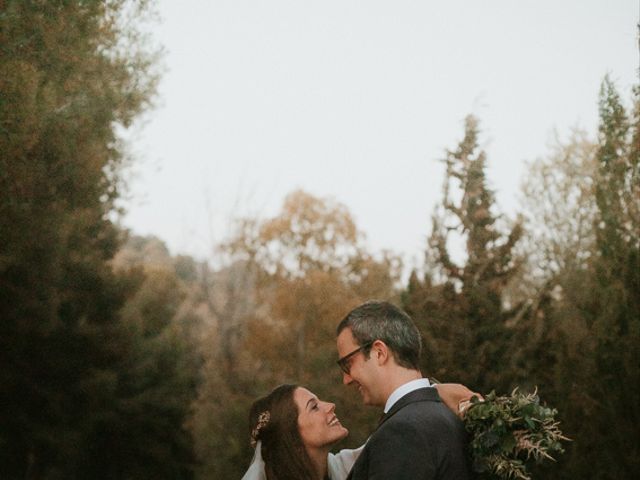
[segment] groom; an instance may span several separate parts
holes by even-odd
[[[377,479],[410,480],[467,480],[471,478],[466,456],[466,434],[462,423],[441,401],[436,390],[421,373],[418,366],[422,346],[420,334],[410,317],[406,313],[389,303],[372,301],[355,308],[340,323],[337,329],[338,362],[343,372],[343,384],[356,386],[365,404],[384,408],[384,414],[377,429],[371,436],[348,476],[352,480]]]

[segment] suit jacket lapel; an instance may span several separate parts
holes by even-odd
[[[411,403],[427,401],[437,402],[441,401],[437,392],[436,388],[426,387],[411,392],[398,400],[392,407],[379,421],[378,428],[385,422],[403,408]]]

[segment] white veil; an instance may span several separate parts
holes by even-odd
[[[261,441],[259,440],[256,445],[255,450],[254,456],[250,465],[247,471],[241,480],[266,480],[265,466],[264,462],[262,458],[261,449]]]

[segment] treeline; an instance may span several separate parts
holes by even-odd
[[[250,402],[280,382],[304,383],[320,396],[336,401],[338,413],[352,433],[343,445],[360,445],[375,425],[378,412],[361,407],[358,395],[343,386],[336,362],[334,326],[352,307],[370,298],[388,299],[404,307],[418,323],[425,341],[423,373],[438,380],[461,382],[480,392],[538,389],[543,399],[558,409],[564,432],[573,439],[556,465],[536,473],[539,479],[636,479],[640,473],[640,109],[640,89],[636,89],[629,109],[607,77],[599,94],[600,124],[597,139],[576,131],[530,167],[523,189],[522,215],[512,220],[501,214],[486,176],[486,156],[479,146],[481,129],[477,118],[468,117],[458,145],[446,153],[443,195],[433,215],[424,263],[403,282],[401,258],[391,252],[371,253],[347,208],[336,201],[297,191],[290,194],[275,217],[238,219],[207,262],[169,253],[160,239],[136,237],[113,224],[126,174],[127,152],[117,133],[151,105],[155,90],[155,52],[131,19],[150,12],[147,1],[113,0],[101,2],[0,2],[0,459],[1,479],[201,479],[240,478],[251,458],[246,421]]]
[[[156,53],[131,20],[149,12],[145,1],[9,1],[0,2],[0,479],[191,478],[193,458],[190,437],[182,427],[194,389],[193,369],[182,369],[190,349],[172,323],[180,292],[170,285],[158,304],[145,297],[145,287],[153,280],[141,269],[116,270],[111,260],[120,248],[122,233],[113,223],[123,182],[122,169],[128,158],[117,133],[150,105],[157,80],[153,66]]]

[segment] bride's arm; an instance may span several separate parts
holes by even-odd
[[[329,478],[332,480],[344,480],[347,478],[348,474],[364,447],[364,445],[356,449],[344,449],[335,454],[330,453],[328,457],[328,466]]]
[[[466,408],[470,405],[470,401],[473,396],[477,396],[480,399],[484,398],[480,394],[473,392],[463,385],[450,383],[443,384],[434,384],[443,403],[454,413],[458,416],[462,417]]]

